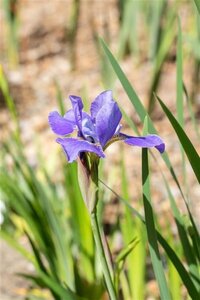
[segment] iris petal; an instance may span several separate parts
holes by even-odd
[[[100,145],[97,145],[84,140],[80,140],[75,138],[65,138],[67,139],[58,138],[56,141],[61,145],[67,157],[68,161],[70,163],[77,159],[80,152],[92,152],[96,154],[100,157],[105,157],[105,156],[102,149]]]
[[[111,139],[115,132],[118,126],[121,119],[122,115],[116,102],[112,101],[103,105],[96,116],[96,132],[99,139],[99,141],[103,147],[109,139]]]
[[[135,137],[127,136],[123,134],[121,135],[125,137],[124,142],[129,145],[136,146],[138,146],[142,148],[149,148],[154,147],[161,153],[163,153],[165,150],[165,145],[161,138],[159,136],[155,135],[150,135],[139,137]]]
[[[56,111],[54,111],[50,113],[48,118],[49,122],[51,128],[54,133],[60,135],[64,135],[72,133],[74,129],[73,123],[67,120],[63,117]]]
[[[82,100],[81,98],[77,96],[72,95],[68,97],[70,98],[72,104],[75,118],[76,124],[78,127],[81,134],[82,132],[82,113],[83,105]]]
[[[76,122],[75,118],[74,111],[75,110],[71,109],[67,111],[64,116],[65,119],[70,122],[75,126],[76,126]]]
[[[88,140],[96,142],[98,142],[98,139],[96,134],[95,125],[90,115],[84,112],[83,111],[82,122],[82,133],[85,139]]]
[[[105,91],[98,95],[92,103],[91,106],[90,110],[93,121],[96,117],[96,116],[101,108],[102,108],[102,106],[109,102],[113,101],[112,95],[112,91],[110,90],[106,90],[108,91]]]

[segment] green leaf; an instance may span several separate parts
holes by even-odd
[[[123,248],[117,256],[115,260],[115,266],[114,279],[114,283],[116,291],[118,292],[119,288],[119,278],[124,265],[126,259],[129,255],[134,249],[138,243],[140,241],[136,238],[134,238],[127,246]],[[131,265],[132,268],[135,266]]]
[[[138,44],[136,41],[136,37],[138,33],[137,30],[138,26],[135,25],[137,25],[138,13],[140,8],[140,4],[138,1],[126,0],[128,1],[124,1],[123,8],[122,25],[121,23],[119,37],[119,42],[118,57],[121,58],[126,54],[127,46],[129,47],[132,52],[137,52],[138,48]]]
[[[151,204],[150,185],[149,178],[148,155],[147,149],[142,149],[142,173],[143,195],[143,199],[145,215],[146,227],[150,253],[153,267],[156,278],[157,281],[159,286],[161,297],[164,300],[171,299],[170,293],[167,284],[164,272],[164,268],[162,264],[160,255],[157,242],[157,234],[155,229],[154,218],[153,212]]]
[[[137,112],[140,117],[142,123],[146,115],[146,112],[136,93],[133,89],[130,83],[125,76],[124,72],[122,70],[114,57],[103,40],[104,39],[100,39],[100,41],[105,52],[110,62],[120,81],[130,100],[134,106]]]
[[[186,98],[186,100],[190,116],[194,129],[194,130],[196,133],[197,139],[199,139],[200,141],[200,134],[198,122],[196,118],[192,103],[191,99],[188,94],[188,92],[184,83],[183,84],[184,91]]]
[[[115,260],[115,263],[118,267],[122,262],[123,264],[126,258],[131,252],[139,242],[140,241],[136,238],[134,238],[127,246],[123,248],[117,256]]]
[[[4,73],[2,65],[0,63],[0,89],[4,98],[12,120],[15,126],[14,137],[15,137],[17,142],[19,143],[20,141],[20,132],[19,121],[17,112],[14,101],[10,93],[9,88],[8,82]]]
[[[162,246],[169,258],[173,264],[182,280],[188,292],[192,299],[198,299],[199,297],[199,293],[190,277],[190,276],[184,265],[179,258],[176,253],[173,249],[157,229],[156,232],[159,244]],[[105,183],[101,180],[99,178],[99,181],[115,195],[124,205],[128,207],[137,218],[144,224],[146,224],[144,217],[134,208],[130,205],[128,201],[124,199],[120,196],[112,189]]]
[[[119,65],[117,61],[105,43],[101,38],[100,41],[105,52],[113,68],[124,89],[128,96],[138,115],[142,123],[144,122],[144,118],[148,115],[143,105],[132,86]],[[165,163],[169,170],[174,180],[177,185],[180,192],[183,198],[184,199],[185,199],[181,186],[178,180],[168,155],[165,150],[165,152],[161,156],[165,162]],[[149,132],[158,134],[157,133],[157,131],[150,117],[149,118]]]
[[[172,262],[171,262],[169,258],[167,262],[168,268],[168,283],[170,287],[170,291],[171,293],[172,299],[179,300],[183,299],[182,298],[181,292],[182,288],[180,277],[177,271]],[[169,219],[168,229],[167,236],[168,243],[170,241],[173,246],[173,247],[177,254],[178,253],[181,251],[179,251],[180,247],[180,243],[177,243],[177,241],[175,241],[173,233],[171,231],[171,223]]]
[[[195,3],[199,14],[200,14],[200,0],[194,0]]]
[[[160,38],[161,40],[161,35],[163,30],[161,24],[162,24],[163,16],[163,12],[166,11],[164,12],[168,11],[166,5],[166,1],[164,0],[160,0],[162,1],[154,1],[150,2],[150,10],[151,18],[149,26],[149,34],[150,38],[149,45],[149,55],[150,59],[155,59],[155,58],[157,55],[159,47],[161,43]]]
[[[128,256],[126,260],[126,271],[129,284],[130,288],[129,295],[125,294],[126,292],[124,284],[122,282],[121,285],[122,291],[127,299],[129,298],[138,299],[144,299],[145,283],[145,259],[146,253],[145,249],[146,241],[145,231],[144,228],[139,220],[132,218],[132,213],[128,207],[125,207],[123,217],[120,217],[119,221],[123,239],[125,245],[129,245],[129,244],[133,238],[139,239],[139,242],[135,248]],[[128,191],[129,185],[125,166],[124,159],[123,147],[121,153],[122,153],[121,164],[121,172],[122,190],[122,194],[125,199],[129,199],[128,200],[130,204],[129,189]]]
[[[184,119],[183,100],[183,88],[182,69],[182,36],[180,20],[178,17],[178,31],[177,50],[177,54],[176,52],[177,58],[177,68],[176,73],[177,71],[176,78],[176,98],[177,114],[177,118],[181,126],[185,125],[184,124]]]
[[[199,276],[198,268],[194,250],[190,242],[190,240],[187,233],[187,228],[186,228],[184,220],[177,206],[174,198],[167,181],[162,173],[163,178],[168,194],[173,214],[177,227],[181,243],[187,262],[188,263],[190,272],[192,276],[192,280],[194,281],[194,284],[196,284],[195,278]],[[196,241],[196,237],[194,229],[193,235],[195,243]],[[189,209],[188,207],[188,212],[190,213]],[[198,246],[197,249],[198,251]]]
[[[94,243],[93,239],[88,211],[84,202],[82,198],[78,182],[77,163],[72,163],[74,164],[63,165],[63,169],[65,177],[65,182],[66,192],[68,196],[70,209],[71,213],[71,218],[73,234],[73,238],[78,246],[80,250],[80,269],[85,276],[86,279],[90,282],[94,280],[94,275],[93,262],[90,257],[94,257]],[[87,268],[87,274],[84,273]],[[85,238],[87,235],[87,239]]]
[[[54,296],[57,298],[55,299],[70,300],[87,300],[84,298],[80,297],[76,294],[73,292],[67,287],[64,288],[61,284],[57,282],[49,276],[42,272],[38,272],[38,275],[32,275],[22,274],[18,274],[37,283],[39,286],[49,288]]]
[[[176,15],[176,4],[175,2],[174,5],[168,9],[165,8],[165,14],[167,13],[165,20],[165,25],[161,31],[161,37],[159,43],[159,47],[157,53],[155,57],[155,62],[151,85],[150,88],[149,97],[150,97],[148,105],[148,112],[151,114],[153,110],[155,102],[153,94],[156,91],[159,84],[164,63],[174,40],[175,36],[174,23]]]
[[[176,133],[179,140],[182,145],[185,152],[188,158],[198,181],[200,184],[200,158],[197,152],[194,147],[189,138],[181,126],[167,107],[163,102],[158,96],[156,96],[163,110],[168,118]]]
[[[177,47],[176,58],[177,56],[176,71],[176,99],[177,115],[177,119],[180,125],[184,128],[184,111],[183,92],[183,78],[182,53],[182,35],[180,18],[178,18],[178,32]],[[185,190],[186,195],[188,194],[188,190],[187,177],[185,162],[185,157],[183,149],[181,145],[180,146],[181,155],[182,161],[182,167],[183,179]]]

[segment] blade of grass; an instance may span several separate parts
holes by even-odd
[[[65,260],[70,257],[67,254],[67,248],[69,251],[69,244],[67,247],[66,237],[63,233],[63,229],[61,225],[61,219],[55,217],[54,210],[52,206],[52,200],[47,195],[42,186],[33,173],[33,171],[24,158],[22,164],[20,161],[20,156],[15,157],[11,152],[17,171],[22,177],[27,186],[29,192],[26,196],[18,183],[18,175],[14,180],[10,174],[7,181],[6,176],[6,172],[1,178],[0,182],[1,188],[5,188],[5,192],[9,197],[9,201],[12,200],[11,207],[14,206],[18,213],[20,215],[25,219],[29,227],[29,233],[34,236],[35,239],[40,246],[40,250],[45,254],[46,258],[49,263],[52,273],[56,276],[59,274],[63,279],[67,277],[69,286],[73,286],[73,262],[71,259]],[[10,192],[14,193],[11,197],[9,196]],[[16,198],[19,201],[14,201]],[[7,152],[9,153],[9,147]]]
[[[122,23],[120,29],[119,43],[118,56],[120,60],[126,54],[127,48],[133,52],[137,51],[138,46],[136,42],[137,31],[137,27],[136,25],[139,7],[139,2],[135,1],[128,0],[124,2],[123,8]],[[133,35],[134,39],[130,37],[132,37]]]
[[[35,257],[37,262],[37,269],[42,271],[43,272],[48,275],[48,273],[42,259],[39,251],[33,240],[31,238],[29,234],[27,233],[29,232],[25,232],[25,236],[26,235],[28,239]]]
[[[20,138],[20,133],[19,122],[17,112],[13,98],[11,96],[9,89],[8,82],[4,73],[2,65],[0,63],[0,90],[1,90],[7,106],[13,122],[15,126],[15,130],[14,135],[17,141],[19,142]]]
[[[169,120],[174,129],[181,144],[187,156],[193,170],[199,183],[200,183],[200,167],[199,169],[200,163],[200,158],[197,152],[194,147],[189,138],[181,126],[167,107],[160,98],[156,95],[156,97],[160,104],[162,108]]]
[[[165,251],[171,261],[176,269],[186,288],[188,292],[192,299],[198,299],[199,297],[199,293],[192,281],[189,274],[184,265],[179,258],[176,253],[173,249],[160,233],[157,229],[156,232],[159,243]],[[134,208],[129,204],[127,200],[124,199],[116,193],[113,189],[109,187],[106,183],[99,179],[99,181],[117,197],[125,206],[129,207],[129,208],[136,217],[144,224],[146,224],[144,217]]]
[[[148,158],[148,154],[147,149],[142,149],[142,174],[143,196],[143,200],[145,215],[146,227],[150,253],[152,263],[156,279],[158,283],[160,292],[161,298],[162,299],[166,300],[171,298],[164,272],[164,268],[162,264],[160,255],[157,242],[157,236],[155,228],[153,211],[152,208],[151,204],[150,187],[149,175]]]
[[[176,79],[176,100],[177,114],[177,118],[179,122],[182,127],[184,126],[184,119],[183,100],[183,80],[182,76],[183,72],[182,61],[182,33],[181,29],[180,18],[178,18],[178,30],[177,49],[176,55],[177,57]]]
[[[194,0],[196,6],[199,14],[200,14],[200,0]]]
[[[178,18],[178,30],[177,47],[176,58],[177,56],[176,76],[176,101],[177,115],[177,119],[180,125],[184,128],[184,112],[183,93],[183,79],[182,52],[182,34],[181,27],[180,18]],[[182,169],[183,179],[186,195],[188,194],[188,189],[186,173],[185,158],[184,151],[181,145],[180,146],[182,161]]]
[[[120,275],[123,269],[123,267],[125,263],[125,261],[133,251],[138,243],[139,243],[139,239],[138,241],[137,238],[135,238],[124,248],[123,248],[117,256],[115,262],[114,282],[114,285],[117,292],[119,291],[119,281]],[[132,268],[134,267],[132,264]],[[141,299],[143,298],[139,298],[137,299]]]
[[[174,25],[176,14],[176,2],[175,5],[167,11],[166,24],[164,28],[161,33],[160,44],[157,54],[155,58],[154,69],[152,77],[152,81],[151,83],[149,95],[148,112],[150,114],[152,113],[155,103],[153,93],[156,91],[159,84],[164,63],[171,47],[175,37],[175,30],[172,29]]]
[[[94,263],[94,243],[90,223],[88,212],[85,205],[80,192],[77,176],[77,164],[71,164],[65,165],[63,165],[64,168],[66,193],[68,194],[69,202],[71,213],[71,219],[73,227],[73,236],[80,250],[81,268],[83,273],[86,277],[88,281],[94,280],[94,267],[93,269]],[[87,274],[84,273],[87,268]],[[87,235],[87,239],[85,238]]]
[[[181,282],[180,277],[177,271],[172,262],[171,262],[169,258],[167,262],[168,268],[168,275],[170,290],[172,298],[172,299],[176,300],[180,300],[182,299],[181,290]],[[168,225],[167,239],[173,246],[173,247],[177,254],[178,253],[180,252],[179,249],[180,248],[179,246],[174,239],[173,233],[171,231],[171,226],[170,221]]]
[[[8,55],[8,59],[11,66],[16,66],[18,62],[19,58],[18,51],[18,27],[19,23],[18,16],[19,5],[19,1],[15,0],[4,0],[3,3],[7,24],[6,41],[7,41],[6,54]]]
[[[131,296],[131,298],[136,299],[144,299],[145,284],[144,280],[145,274],[145,248],[146,242],[144,230],[139,220],[132,218],[132,214],[130,210],[125,206],[124,217],[120,219],[120,224],[122,232],[123,239],[125,244],[129,244],[131,240],[135,237],[139,239],[140,241],[135,248],[133,252],[128,255],[127,260],[127,274],[129,281]],[[121,162],[121,167],[122,189],[122,194],[124,199],[130,199],[129,194],[128,185],[128,181],[124,162],[124,158],[123,151],[121,151],[122,155]]]
[[[184,83],[183,84],[184,92],[186,97],[188,109],[190,114],[190,116],[194,129],[194,130],[196,133],[197,139],[199,139],[200,141],[200,133],[197,119],[196,119],[192,104],[191,100],[188,94],[187,89]]]
[[[190,273],[197,277],[199,276],[199,273],[196,260],[194,253],[194,250],[190,242],[190,240],[187,233],[187,229],[185,228],[185,224],[184,219],[181,215],[174,198],[172,194],[169,186],[168,183],[163,174],[162,174],[169,198],[172,211],[174,216],[178,231],[182,247],[187,261],[189,266]],[[195,281],[194,279],[194,284],[198,284]]]
[[[45,287],[49,288],[52,292],[53,295],[56,296],[56,299],[65,300],[87,300],[84,298],[80,297],[69,289],[70,288],[64,287],[60,285],[50,277],[44,273],[40,271],[38,276],[23,274],[18,274],[37,283],[41,286],[42,285]]]
[[[162,28],[161,27],[161,22],[164,8],[166,8],[166,1],[164,0],[160,0],[162,1],[152,1],[150,4],[150,9],[151,17],[150,24],[148,24],[150,27],[150,34],[149,51],[149,55],[150,59],[155,59],[159,46]]]
[[[114,57],[104,41],[101,38],[100,41],[112,67],[121,83],[131,102],[135,108],[136,111],[139,116],[142,123],[144,122],[145,117],[147,113],[144,107],[136,93],[132,86],[119,65],[117,61]],[[166,164],[173,178],[176,183],[181,194],[184,200],[185,200],[184,193],[183,195],[182,189],[176,175],[168,155],[165,150],[165,152],[162,156],[162,157]],[[150,117],[149,118],[149,131],[152,133],[157,133],[157,130],[156,130]]]

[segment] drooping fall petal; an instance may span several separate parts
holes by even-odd
[[[80,153],[83,152],[92,152],[96,154],[100,157],[105,157],[105,156],[101,147],[102,146],[92,143],[88,142],[88,141],[75,138],[59,138],[55,140],[62,146],[62,147],[67,157],[67,158],[70,163],[77,159]]]
[[[125,137],[124,142],[129,145],[133,146],[137,146],[143,148],[150,148],[154,147],[161,153],[163,153],[165,149],[165,145],[161,138],[159,136],[155,135],[150,135],[138,137],[125,136],[127,135],[121,134]]]

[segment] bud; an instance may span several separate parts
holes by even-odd
[[[83,199],[89,211],[89,213],[92,213],[95,209],[97,204],[98,198],[98,169],[99,159],[96,155],[87,153],[82,153],[82,155],[77,159],[78,167],[78,178],[79,184]]]

